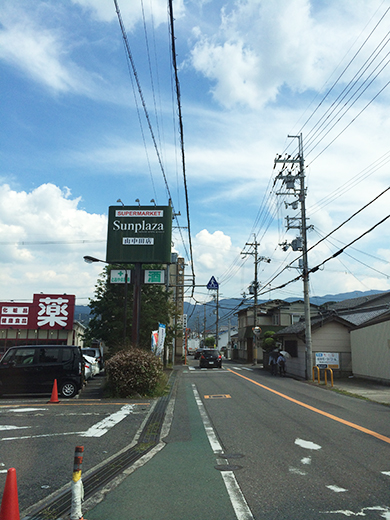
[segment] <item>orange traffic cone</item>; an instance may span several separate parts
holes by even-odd
[[[0,520],[20,520],[17,486],[16,469],[14,468],[10,468],[7,473],[6,481],[0,509]]]
[[[51,397],[50,401],[47,403],[52,403],[57,404],[61,402],[58,399],[57,381],[55,378],[54,382]]]

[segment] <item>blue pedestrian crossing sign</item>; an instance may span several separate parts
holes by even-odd
[[[214,276],[212,276],[207,285],[207,289],[210,290],[217,290],[219,287],[219,285]]]

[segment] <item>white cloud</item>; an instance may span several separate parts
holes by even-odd
[[[261,0],[247,0],[235,3],[230,12],[221,9],[220,25],[213,33],[206,34],[197,25],[193,28],[192,37],[196,40],[191,54],[193,68],[212,81],[211,92],[218,103],[229,108],[237,104],[257,108],[275,100],[284,86],[294,92],[302,92],[309,89],[323,90],[331,75],[340,64],[348,50],[361,44],[356,37],[351,41],[351,34],[359,35],[372,15],[372,8],[364,1],[337,3],[337,7],[331,4],[318,7],[315,2],[307,0],[275,0],[271,2],[265,2]],[[348,18],[348,31],[345,30],[345,22]],[[352,52],[344,65],[352,56]]]
[[[115,7],[113,2],[105,0],[72,0],[73,3],[79,5],[93,13],[96,19],[105,22],[111,22],[117,19]],[[142,16],[141,3],[133,1],[127,2],[122,2],[119,0],[118,5],[122,18],[127,30],[131,30],[135,24],[142,20]],[[153,16],[153,19],[156,26],[167,21],[167,4],[166,0],[151,0],[143,3],[145,17]],[[173,2],[174,17],[177,18],[182,17],[184,9],[183,0],[177,0]]]
[[[96,276],[103,266],[88,266],[83,261],[83,256],[88,255],[99,257],[103,259],[107,226],[106,217],[102,215],[90,214],[79,208],[80,199],[72,199],[68,188],[62,189],[52,184],[45,184],[28,193],[23,191],[18,192],[5,185],[0,186],[0,232],[1,238],[0,259],[2,266],[0,274],[0,283],[3,287],[2,299],[12,299],[25,298],[27,293],[33,294],[38,292],[71,293],[80,296],[84,294],[90,295],[96,282]]]
[[[45,27],[41,23],[34,19],[34,14],[27,9],[19,9],[15,6],[4,5],[0,10],[0,19],[2,27],[0,31],[0,58],[15,67],[27,74],[34,80],[57,92],[78,91],[84,92],[88,90],[86,74],[70,60],[67,56],[68,52],[65,40],[59,31]]]
[[[226,263],[227,257],[231,255],[232,251],[232,247],[231,238],[223,233],[222,231],[216,231],[212,233],[205,229],[204,229],[196,235],[194,243],[195,256],[200,265],[209,269],[216,265],[220,266]]]

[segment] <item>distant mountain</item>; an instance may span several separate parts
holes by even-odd
[[[187,326],[194,331],[198,330],[201,332],[204,328],[204,322],[206,319],[206,329],[211,330],[215,330],[216,324],[216,304],[214,300],[205,304],[192,304],[184,301],[184,314],[187,314]],[[237,298],[219,300],[219,327],[228,326],[230,318],[230,326],[237,326],[238,322],[236,313],[247,306],[253,306],[253,299],[245,300]],[[370,290],[372,291],[358,291],[321,296],[311,296],[310,301],[314,304],[319,306],[327,302],[337,302],[349,299],[378,294],[385,291]],[[89,307],[82,305],[75,305],[75,320],[87,325],[91,317]],[[300,298],[287,298],[286,301],[290,302],[295,301]],[[259,300],[259,304],[269,300]]]
[[[206,329],[214,330],[216,326],[216,304],[214,300],[205,304],[193,304],[186,302],[184,304],[184,314],[187,314],[187,326],[193,330],[203,331],[204,327],[204,321],[206,318]],[[236,313],[247,306],[253,306],[253,299],[245,300],[232,298],[234,299],[228,299],[220,300],[219,305],[219,326],[228,326],[229,318],[231,326],[236,326],[238,322]],[[337,302],[349,299],[378,294],[385,291],[372,290],[364,292],[358,291],[321,296],[310,296],[311,303],[319,306],[327,302]],[[291,302],[301,298],[286,298],[285,301]],[[259,304],[264,303],[269,300],[258,300]],[[301,299],[303,300],[303,294]]]
[[[76,305],[75,308],[74,316],[74,320],[79,322],[83,324],[83,325],[87,325],[89,322],[91,318],[90,314],[90,310],[89,306],[83,305]]]

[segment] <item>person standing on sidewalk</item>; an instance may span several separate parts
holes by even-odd
[[[284,356],[280,353],[277,359],[277,364],[279,368],[279,375],[281,376],[285,376],[286,374],[286,361]]]

